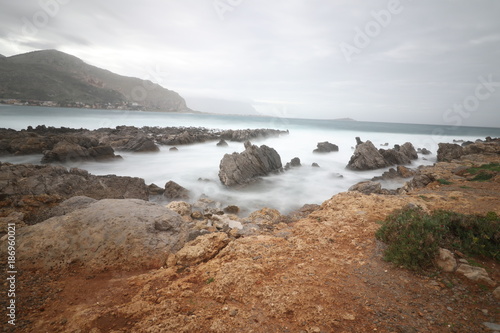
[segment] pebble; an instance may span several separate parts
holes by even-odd
[[[488,328],[494,331],[500,331],[500,325],[495,323],[485,322],[483,322],[483,326],[484,325]]]

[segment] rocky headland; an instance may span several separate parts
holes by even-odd
[[[371,142],[359,143],[349,165],[364,168],[368,165],[398,166],[380,178],[402,177],[408,180],[400,189],[388,191],[371,181],[372,191],[355,189],[335,195],[321,205],[308,205],[285,216],[275,209],[263,208],[242,218],[237,206],[225,206],[206,197],[192,203],[181,200],[186,193],[174,183],[156,190],[179,198],[166,206],[146,201],[154,189],[139,178],[91,175],[82,170],[50,165],[24,165],[0,164],[0,186],[2,231],[9,222],[17,226],[19,313],[16,332],[282,332],[487,332],[499,324],[498,312],[500,272],[498,261],[467,257],[460,253],[439,253],[453,268],[415,274],[382,260],[384,245],[373,237],[379,222],[396,210],[409,205],[421,207],[425,211],[443,209],[470,214],[500,213],[500,172],[486,171],[485,181],[477,181],[470,168],[500,161],[500,139],[489,139],[464,146],[441,144],[435,165],[411,169],[402,165],[415,158],[416,152],[410,143],[382,151],[372,148]],[[228,155],[221,162],[221,182],[238,172],[249,175],[244,182],[260,176],[263,169],[271,173],[282,168],[280,156],[269,147],[247,144],[244,152]],[[119,146],[111,133],[104,130],[96,145]],[[33,136],[22,133],[22,138],[35,137],[35,147],[47,137],[38,133]],[[2,237],[0,251],[4,258],[7,238]],[[156,145],[163,134],[154,135],[148,132]],[[249,171],[238,169],[243,164],[252,166]],[[232,140],[221,135],[210,140]],[[185,132],[178,132],[172,136],[186,137]],[[230,137],[244,137],[233,132]]]

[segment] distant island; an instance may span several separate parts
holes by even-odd
[[[43,50],[7,57],[0,55],[0,104],[60,107],[71,107],[101,109],[116,109],[173,112],[195,112],[188,108],[184,99],[176,92],[165,88],[148,80],[123,76],[88,64],[76,57],[56,50]]]

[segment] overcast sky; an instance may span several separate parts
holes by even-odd
[[[178,92],[189,100],[189,96],[202,96],[249,102],[261,113],[274,116],[329,119],[347,117],[360,120],[500,127],[500,1],[496,0],[369,0],[360,1],[346,0],[155,0],[140,1],[118,0],[0,0],[0,54],[8,56],[40,49],[55,49],[75,55],[88,63],[124,75],[149,79]]]

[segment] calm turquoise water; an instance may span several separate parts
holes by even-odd
[[[165,113],[105,110],[95,110],[10,106],[0,105],[0,127],[19,130],[31,126],[44,125],[49,126],[93,129],[123,125],[164,127],[169,126],[201,127],[221,129],[270,128],[289,130],[290,135],[252,142],[259,145],[265,144],[277,150],[284,164],[296,156],[301,159],[303,167],[278,175],[267,177],[261,182],[244,190],[230,190],[221,185],[218,176],[219,164],[224,154],[243,151],[243,144],[230,142],[228,147],[216,147],[214,142],[210,142],[179,147],[179,153],[170,153],[167,147],[162,147],[159,153],[140,154],[122,153],[123,161],[102,163],[83,163],[67,166],[84,168],[94,174],[113,174],[142,177],[147,182],[162,186],[171,179],[192,191],[195,201],[202,193],[226,204],[237,204],[251,211],[265,206],[275,208],[285,213],[308,203],[320,203],[337,193],[347,190],[352,184],[380,175],[384,170],[355,172],[344,169],[353,151],[356,136],[360,136],[362,140],[370,140],[377,146],[387,143],[391,146],[409,141],[416,147],[429,149],[434,154],[413,162],[412,167],[434,163],[438,143],[456,140],[473,140],[487,136],[500,137],[500,128],[453,127],[426,125],[299,119],[245,116]],[[317,142],[328,141],[339,146],[340,152],[324,155],[312,154]],[[0,160],[16,163],[38,163],[42,156],[31,156],[11,157],[1,156]],[[398,187],[400,183],[385,183],[385,187]],[[197,181],[200,177],[210,179],[209,183]],[[318,163],[322,168],[311,168],[313,162]]]

